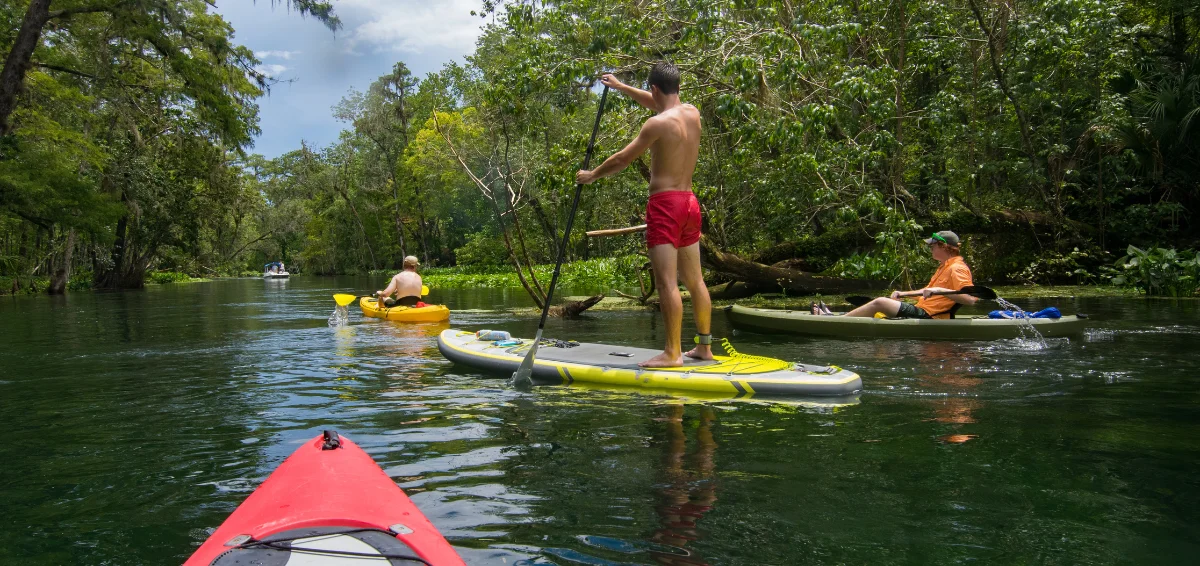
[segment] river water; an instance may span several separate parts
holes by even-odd
[[[434,339],[442,328],[493,328],[531,337],[538,320],[496,310],[529,302],[519,291],[438,291],[430,299],[452,307],[451,325],[406,325],[364,318],[352,305],[348,326],[330,329],[331,293],[375,289],[382,280],[297,277],[289,281],[231,280],[154,287],[143,292],[0,298],[0,564],[166,564],[182,562],[299,443],[333,427],[365,448],[471,564],[596,564],[1061,563],[1195,563],[1200,548],[1200,302],[1111,299],[1017,301],[1029,311],[1049,305],[1091,313],[1096,326],[1083,337],[1051,340],[1043,350],[1021,342],[846,341],[733,333],[717,312],[714,334],[731,337],[741,352],[847,367],[863,375],[865,390],[856,402],[837,406],[804,401],[693,400],[623,391],[542,387],[526,392],[443,360]],[[651,313],[597,312],[576,321],[551,320],[546,336],[648,347],[660,346],[661,324]]]

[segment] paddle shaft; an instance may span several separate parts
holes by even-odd
[[[988,294],[983,290],[987,288],[975,286],[970,286],[956,291],[945,291],[931,292],[929,296],[941,296],[963,294],[967,294],[975,296]],[[924,292],[920,291],[901,292],[899,297],[907,297],[922,296]]]
[[[983,286],[968,286],[956,291],[948,291],[934,292],[930,293],[931,296],[938,295],[942,296],[960,294],[967,294],[985,299],[992,299],[996,297],[994,290]],[[845,298],[846,302],[856,307],[867,303],[873,299],[871,297],[861,296],[850,296]],[[919,291],[901,293],[899,296],[903,297],[916,296],[921,296],[923,293]]]
[[[513,376],[514,382],[519,384],[528,382],[531,378],[534,361],[548,315],[554,290],[556,286],[565,252],[569,244],[569,240],[583,185],[577,184],[561,244],[558,250],[556,262],[552,277],[544,299],[542,312],[537,332],[534,341],[518,369]],[[607,84],[603,89],[592,131],[581,169],[586,171],[589,167],[608,91]]]
[[[648,228],[646,224],[642,224],[640,225],[614,229],[607,229],[588,231],[585,234],[589,237],[603,237],[620,235],[644,231]]]
[[[538,329],[540,333],[544,328],[548,315],[553,293],[555,289],[566,250],[569,245],[569,239],[581,194],[583,185],[577,184],[562,240],[557,256],[555,267],[545,298]],[[588,170],[594,149],[602,114],[605,104],[609,87],[605,86],[602,93],[593,128],[581,169]]]

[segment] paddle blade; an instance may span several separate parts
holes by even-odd
[[[542,337],[542,330],[538,329],[534,342],[527,353],[516,373],[513,374],[513,380],[515,384],[520,385],[532,384],[532,372],[537,350]]]
[[[430,291],[428,286],[424,285],[422,285],[420,293],[421,293],[421,296],[426,296],[428,295]]]
[[[849,304],[855,307],[861,306],[871,301],[872,299],[871,297],[863,296],[849,296],[845,297],[845,301]]]
[[[984,300],[995,300],[998,296],[993,289],[983,286],[968,286],[961,288],[959,292],[968,294]]]
[[[340,306],[346,306],[355,301],[358,297],[354,295],[348,294],[334,294],[333,297],[336,303]]]

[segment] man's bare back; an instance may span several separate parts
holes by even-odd
[[[376,293],[381,302],[393,296],[399,299],[414,298],[418,301],[422,294],[422,279],[416,271],[419,263],[415,256],[406,256],[403,263],[404,270],[392,277],[387,288]]]
[[[655,101],[651,93],[625,85],[610,73],[601,78],[605,84],[624,92],[640,104],[658,113],[645,121],[636,138],[623,149],[606,160],[594,170],[577,174],[577,183],[588,184],[621,171],[646,151],[651,153],[651,177],[649,191],[651,195],[665,191],[690,191],[692,187],[692,178],[698,158],[701,129],[699,109],[690,104],[680,103],[676,94],[665,105]]]
[[[393,277],[388,287],[384,292],[386,295],[389,290],[397,297],[421,296],[422,279],[415,271],[402,271]]]
[[[701,129],[701,121],[698,109],[690,104],[681,104],[660,113],[646,121],[648,126],[652,121],[659,134],[650,147],[651,159],[651,179],[649,185],[650,194],[671,190],[690,191],[692,187],[692,178],[698,158]]]

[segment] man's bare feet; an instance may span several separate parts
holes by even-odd
[[[665,352],[638,364],[642,368],[668,368],[679,367],[683,365],[683,361],[682,356],[677,354],[673,356]]]
[[[700,345],[685,353],[683,355],[689,358],[699,360],[714,360],[711,350],[711,347],[707,345]]]

